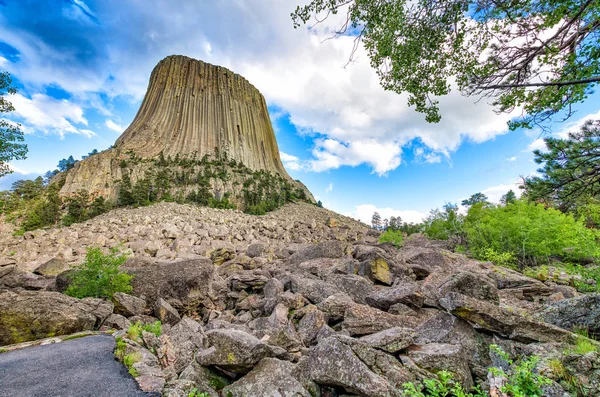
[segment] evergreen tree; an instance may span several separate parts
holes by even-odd
[[[380,230],[382,225],[381,221],[382,222],[380,214],[378,212],[374,212],[372,218],[372,223],[371,221],[372,227],[373,229]]]
[[[543,200],[549,203],[555,204],[563,211],[574,209],[578,201],[585,200],[589,198],[600,198],[600,120],[593,121],[589,120],[578,132],[570,133],[566,139],[548,137],[544,139],[548,150],[544,152],[538,150],[534,151],[536,163],[543,164],[543,168],[538,170],[541,176],[526,179],[524,185],[525,190],[530,200]]]
[[[57,167],[60,172],[63,172],[73,168],[76,162],[73,157],[72,155],[65,159],[60,160]]]
[[[24,142],[24,136],[19,124],[14,124],[5,119],[3,115],[14,111],[15,109],[12,104],[5,97],[6,94],[13,95],[18,92],[12,85],[12,81],[8,72],[1,72],[0,75],[0,177],[4,176],[13,172],[9,167],[8,162],[15,160],[20,160],[25,159],[28,151],[27,145],[20,142]]]
[[[470,207],[471,206],[480,203],[488,204],[488,197],[484,194],[480,192],[474,194],[469,198],[462,201],[461,205]]]
[[[512,203],[517,199],[516,195],[512,189],[506,193],[506,194],[501,197],[500,201],[502,205],[507,205]]]

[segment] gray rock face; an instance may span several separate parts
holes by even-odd
[[[366,303],[379,309],[387,311],[392,306],[399,303],[403,304],[414,309],[420,309],[423,305],[424,301],[424,297],[419,290],[419,286],[415,284],[404,284],[396,287],[381,289],[371,294],[366,297]]]
[[[198,363],[204,366],[216,365],[229,371],[245,373],[250,371],[259,361],[266,357],[285,357],[286,353],[284,349],[268,345],[255,337],[242,331],[217,329],[205,332],[205,348],[196,354],[196,359]]]
[[[407,348],[413,344],[415,340],[416,334],[413,330],[406,328],[396,327],[394,328],[390,328],[380,332],[362,337],[360,341],[371,347],[383,350],[390,353],[396,353]]]
[[[320,258],[340,258],[344,256],[345,252],[345,247],[343,243],[339,241],[327,241],[304,248],[293,254],[288,260],[289,264],[295,265],[307,261]]]
[[[587,329],[592,334],[600,335],[600,294],[591,294],[564,300],[551,305],[544,310],[537,314],[538,318],[546,322],[568,330],[573,330],[577,328]]]
[[[154,314],[162,323],[167,324],[173,325],[178,323],[181,319],[180,315],[167,301],[162,298],[158,298],[156,303],[154,307]]]
[[[200,305],[205,304],[208,299],[208,292],[214,269],[213,264],[206,258],[172,263],[154,263],[136,260],[125,263],[121,268],[134,276],[132,282],[133,290],[132,294],[145,300],[152,307],[159,297],[169,301],[176,300],[180,302],[181,306],[175,308],[186,313],[195,309]]]
[[[455,376],[467,390],[473,386],[473,382],[467,360],[466,354],[460,345],[444,344],[427,344],[429,345],[417,346],[409,350],[408,357],[420,367],[435,373],[441,370],[446,370],[454,374]]]
[[[341,386],[348,392],[371,397],[378,397],[399,396],[399,392],[395,390],[385,378],[372,372],[369,368],[354,352],[351,347],[335,337],[331,337],[320,341],[318,345],[311,350],[309,356],[299,363],[297,370],[297,377],[301,379],[308,379],[320,385]]]
[[[158,351],[158,356],[164,367],[173,365],[175,372],[180,373],[193,361],[194,354],[203,346],[204,334],[202,327],[199,323],[187,317],[185,317],[159,337],[162,346]]]
[[[65,335],[77,332],[94,329],[99,320],[97,316],[92,313],[95,308],[77,299],[56,292],[38,291],[0,291],[0,346],[60,335]]]
[[[314,395],[307,391],[299,381],[292,375],[295,369],[295,365],[291,363],[272,358],[264,358],[244,377],[223,389],[223,394],[233,397],[243,397],[247,396],[264,397],[271,397],[275,396],[286,397],[310,397]],[[314,385],[315,390],[317,385]]]
[[[143,314],[146,307],[146,303],[143,299],[130,295],[120,292],[116,292],[113,296],[112,300],[115,306],[114,311],[116,314],[120,314],[126,317],[129,317]]]

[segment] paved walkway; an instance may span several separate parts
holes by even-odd
[[[114,337],[107,335],[98,335],[69,340],[59,343],[32,347],[0,354],[0,397],[150,397],[148,393],[141,392],[133,379],[122,364],[115,360],[113,353],[115,346]]]

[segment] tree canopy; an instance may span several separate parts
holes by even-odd
[[[540,125],[559,113],[567,119],[572,113],[572,105],[585,100],[600,79],[600,49],[598,37],[600,29],[600,2],[596,0],[388,0],[312,0],[308,5],[298,7],[292,15],[295,28],[314,19],[319,23],[332,14],[346,13],[344,21],[334,33],[356,35],[353,55],[361,40],[385,90],[408,94],[408,104],[426,115],[427,122],[439,122],[441,118],[438,98],[449,93],[454,85],[464,94],[490,98],[497,112],[509,112],[522,108],[522,115],[508,123],[511,129]]]
[[[28,150],[26,145],[20,142],[24,141],[23,133],[20,128],[19,124],[12,123],[2,118],[2,114],[14,112],[15,109],[10,101],[5,98],[7,94],[11,95],[16,94],[17,90],[12,85],[12,81],[8,72],[0,72],[0,177],[4,176],[13,172],[8,165],[9,161],[25,159]]]
[[[531,200],[543,200],[549,203],[557,205],[562,211],[570,209],[581,199],[600,198],[600,121],[588,120],[579,131],[570,133],[566,139],[551,137],[545,137],[547,151],[534,150],[535,162],[544,166],[537,171],[542,175],[525,179],[524,187]]]

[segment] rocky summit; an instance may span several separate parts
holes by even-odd
[[[87,330],[113,331],[117,341],[116,355],[127,365],[142,390],[171,397],[188,396],[195,390],[209,396],[365,396],[374,397],[403,396],[404,385],[435,378],[446,371],[467,388],[477,384],[493,396],[508,396],[499,389],[506,380],[489,368],[504,366],[496,348],[513,358],[534,356],[539,359],[536,371],[552,380],[544,384],[544,396],[597,396],[600,392],[600,358],[595,348],[583,351],[574,348],[580,337],[572,331],[582,326],[595,333],[600,328],[597,295],[580,296],[573,287],[531,279],[518,272],[448,251],[445,243],[431,241],[420,235],[409,236],[402,247],[378,243],[379,233],[354,220],[306,203],[289,204],[265,216],[168,203],[135,209],[121,209],[66,228],[34,231],[19,237],[3,235],[0,274],[0,346]],[[91,298],[79,299],[61,294],[70,284],[69,269],[82,261],[87,246],[118,247],[131,256],[120,268],[133,276],[131,293],[117,293],[109,300]],[[576,390],[568,388],[574,384],[568,374],[577,374]],[[158,319],[163,325],[159,333],[151,327]]]
[[[165,179],[176,179],[175,173],[193,174],[193,181],[206,163],[207,158],[220,160],[224,156],[229,164],[242,165],[251,172],[262,171],[276,176],[301,189],[312,198],[305,186],[291,179],[283,167],[265,99],[260,92],[243,77],[225,68],[183,56],[174,55],[161,60],[152,72],[145,97],[133,122],[116,141],[113,147],[78,162],[64,175],[60,195],[69,197],[84,189],[93,197],[101,196],[108,200],[116,201],[124,179],[133,184],[161,172],[171,172]],[[236,194],[234,185],[245,181],[234,180],[213,194],[218,197],[226,193]],[[195,183],[186,180],[186,189],[177,189],[187,195]],[[213,177],[212,189],[219,189],[215,182]],[[230,167],[229,172],[235,174],[235,167]],[[222,185],[228,178],[220,178]]]

